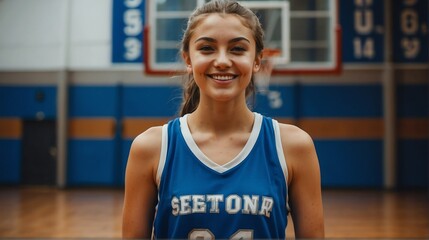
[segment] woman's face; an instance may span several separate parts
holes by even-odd
[[[201,96],[217,101],[227,101],[239,98],[245,99],[245,90],[249,83],[253,73],[258,71],[260,66],[260,56],[256,56],[256,46],[252,30],[242,24],[244,20],[235,15],[229,14],[222,15],[218,14],[210,14],[201,20],[195,29],[189,43],[189,53],[184,53],[183,56],[187,65],[187,69],[188,73],[192,73],[196,82],[200,89]]]

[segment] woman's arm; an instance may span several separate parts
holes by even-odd
[[[288,169],[289,204],[291,208],[291,214],[294,226],[295,234],[297,238],[324,238],[324,222],[321,189],[320,171],[318,159],[312,139],[306,132],[294,126],[281,124],[280,128],[282,137],[282,142]]]
[[[156,172],[159,161],[161,144],[161,127],[154,127],[143,133],[134,139],[130,151],[126,169],[125,184],[125,192],[123,214],[122,238],[151,238],[153,222],[157,200]]]

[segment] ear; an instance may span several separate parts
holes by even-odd
[[[262,53],[256,55],[253,67],[253,72],[255,73],[259,71],[261,67],[262,61]]]
[[[188,54],[189,53],[183,52],[182,55],[182,57],[186,65],[186,70],[188,74],[191,74],[192,72],[192,67],[191,60]]]

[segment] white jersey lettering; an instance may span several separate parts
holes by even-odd
[[[172,214],[175,216],[179,215],[179,199],[177,197],[173,197],[171,201],[172,209]]]
[[[273,207],[274,203],[273,199],[271,197],[267,197],[263,196],[262,198],[262,202],[260,212],[259,210],[259,215],[264,215],[269,218]]]
[[[259,196],[252,195],[252,197],[251,199],[249,195],[243,195],[243,208],[242,213],[244,214],[248,214],[257,215],[258,213]]]
[[[177,216],[198,213],[208,213],[215,214],[220,213],[221,209],[229,214],[243,214],[262,215],[270,218],[271,213],[274,205],[274,201],[272,197],[253,195],[245,195],[241,196],[234,194],[229,195],[225,197],[223,194],[210,194],[206,195],[193,195],[173,196],[171,202],[172,215]],[[220,208],[220,203],[225,201],[224,209]]]
[[[190,204],[191,199],[191,195],[183,195],[185,196],[180,196],[180,214],[183,215],[189,214],[193,212],[192,211]]]
[[[234,214],[238,213],[241,209],[241,198],[237,195],[231,195],[226,198],[226,211],[230,214]]]
[[[216,195],[207,195],[206,197],[207,201],[211,203],[210,213],[219,213],[219,202],[223,202],[224,198],[223,197],[225,196],[218,194]]]
[[[204,213],[206,212],[206,208],[205,197],[204,195],[192,195],[192,200],[193,204],[192,213]]]

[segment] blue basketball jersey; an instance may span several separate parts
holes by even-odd
[[[161,156],[157,174],[158,194],[158,202],[153,229],[153,237],[157,238],[204,239],[234,239],[271,238],[284,239],[287,222],[288,208],[287,169],[280,138],[278,122],[255,112],[255,119],[250,136],[241,152],[233,159],[225,165],[219,165],[209,159],[198,147],[193,139],[187,124],[187,115],[173,120],[163,126]]]

